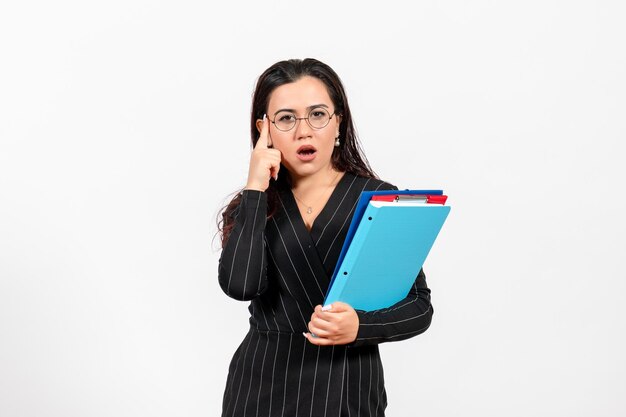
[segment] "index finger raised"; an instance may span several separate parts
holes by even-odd
[[[260,135],[255,148],[271,148],[272,144],[269,137],[269,120],[265,114],[263,118],[262,125]]]

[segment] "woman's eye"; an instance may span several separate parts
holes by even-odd
[[[281,122],[290,122],[294,120],[295,118],[295,116],[291,114],[282,114],[284,115],[280,115],[278,120]]]
[[[321,118],[325,116],[326,114],[326,112],[322,110],[314,110],[310,112],[310,117],[315,118]]]

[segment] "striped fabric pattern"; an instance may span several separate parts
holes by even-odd
[[[315,306],[322,303],[337,261],[361,190],[398,189],[384,181],[362,178],[346,172],[333,191],[326,205],[315,220],[310,231],[306,228],[291,190],[281,190],[279,211],[267,221],[267,196],[263,191],[243,190],[242,201],[235,216],[235,225],[221,255],[218,270],[219,283],[226,294],[234,299],[249,301],[250,329],[231,360],[223,401],[222,417],[362,416],[384,416],[387,403],[383,369],[378,348],[379,343],[402,340],[423,333],[430,324],[433,312],[424,274],[421,270],[406,299],[386,309],[369,312],[357,311],[360,323],[356,341],[348,345],[319,347],[308,342],[303,336]]]

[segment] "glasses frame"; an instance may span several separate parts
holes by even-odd
[[[325,125],[321,127],[315,127],[310,123],[309,119],[312,112],[318,110],[323,110],[328,113],[330,112],[323,107],[315,107],[310,110],[307,117],[295,117],[295,113],[291,112],[286,112],[294,114],[295,121],[293,125],[290,129],[286,130],[280,129],[276,124],[276,115],[284,111],[277,112],[274,116],[274,120],[269,120],[274,125],[276,129],[282,132],[288,132],[293,130],[296,126],[300,120],[305,120],[310,127],[315,130],[319,130],[323,129],[328,126],[334,115],[336,115],[336,111],[329,115],[329,119]]]

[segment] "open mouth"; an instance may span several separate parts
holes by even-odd
[[[300,146],[298,149],[298,154],[301,155],[311,155],[315,153],[317,151],[316,150],[313,146],[309,145],[303,145],[305,146]]]
[[[312,154],[316,153],[316,149],[315,148],[311,146],[306,145],[301,147],[297,150],[298,155],[307,156],[314,155]]]
[[[312,146],[308,145],[305,145],[298,148],[297,153],[297,157],[300,161],[305,162],[309,162],[313,161],[316,157],[317,150]]]

